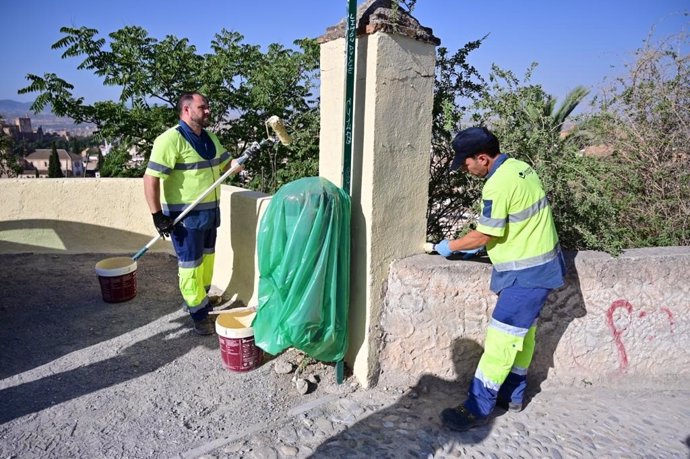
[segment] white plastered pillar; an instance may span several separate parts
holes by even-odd
[[[376,32],[358,36],[357,45],[351,190],[352,202],[351,233],[351,285],[349,315],[349,345],[345,360],[360,383],[366,387],[376,383],[378,375],[379,320],[382,310],[389,267],[393,260],[421,253],[425,242],[435,60],[435,45],[394,33]],[[345,38],[338,38],[321,44],[321,86],[320,175],[342,187],[345,75]]]

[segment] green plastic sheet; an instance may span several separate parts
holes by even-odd
[[[272,199],[260,223],[257,246],[260,273],[257,311],[253,324],[255,345],[274,356],[291,346],[320,361],[335,362],[343,359],[347,346],[350,263],[350,198],[343,190],[324,178],[310,176],[282,186]]]

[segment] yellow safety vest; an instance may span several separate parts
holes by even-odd
[[[559,254],[558,238],[551,209],[539,178],[534,170],[525,162],[508,157],[487,180],[482,191],[482,211],[476,230],[495,237],[485,247],[496,271],[500,272],[526,269],[550,262]]]
[[[212,132],[206,131],[216,147],[216,154],[213,159],[207,160],[200,156],[188,141],[182,135],[176,126],[169,129],[155,139],[148,165],[145,174],[163,179],[161,198],[161,203],[164,213],[181,211],[196,199],[222,175],[222,171],[231,159],[230,155],[220,143],[217,137]],[[194,210],[206,210],[216,208],[220,193],[217,188],[214,193],[209,193],[197,206]]]

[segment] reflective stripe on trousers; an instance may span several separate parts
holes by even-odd
[[[484,350],[469,389],[468,398],[464,404],[468,410],[480,417],[488,416],[494,408],[498,394],[507,402],[521,403],[525,392],[527,370],[531,362],[534,350],[537,318],[551,290],[540,288],[525,288],[517,286],[511,286],[501,291],[486,334]]]
[[[208,301],[207,293],[210,288],[213,273],[217,228],[205,229],[188,229],[179,224],[173,231],[172,240],[178,259],[178,265],[179,287],[185,304],[192,317],[197,320],[206,316],[210,307]]]

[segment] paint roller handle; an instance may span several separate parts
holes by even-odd
[[[267,125],[273,129],[276,135],[265,139],[260,142],[253,142],[242,154],[235,162],[235,165],[228,170],[207,189],[193,202],[185,208],[179,216],[175,218],[172,226],[176,225],[208,195],[212,191],[230,176],[238,171],[246,161],[264,148],[272,146],[279,141],[285,145],[289,144],[291,140],[285,129],[284,125],[281,119],[275,116],[268,119]],[[135,261],[141,258],[161,237],[161,233],[155,237],[145,246],[131,257]]]
[[[137,261],[140,258],[147,252],[151,245],[159,240],[161,236],[159,235],[153,239],[147,245],[143,247],[132,256],[133,261]]]
[[[223,182],[232,174],[237,172],[247,160],[264,148],[273,145],[278,139],[270,138],[261,141],[261,143],[257,142],[253,142],[235,162],[234,166],[228,170],[206,190],[193,202],[184,209],[180,215],[176,217],[171,226],[176,225],[208,195],[212,191]],[[131,257],[135,261],[142,257],[162,236],[160,233],[142,248]]]

